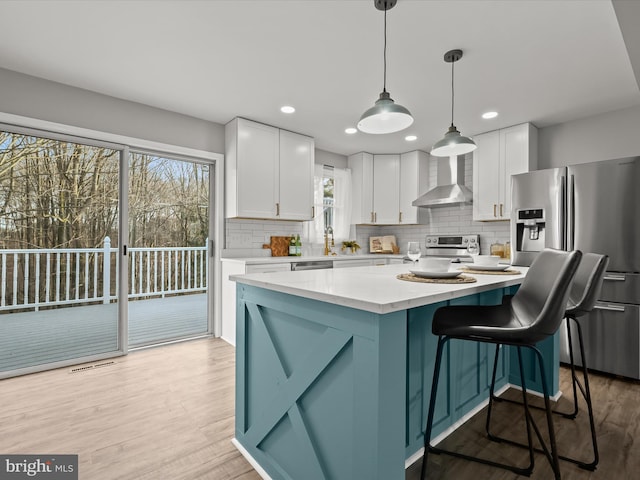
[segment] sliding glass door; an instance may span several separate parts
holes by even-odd
[[[212,330],[212,282],[214,266],[211,261],[209,243],[213,230],[210,218],[214,165],[183,158],[172,158],[148,152],[130,151],[128,147],[15,127],[0,126],[0,378],[125,354],[129,347],[138,347],[210,334]]]
[[[210,234],[210,166],[184,159],[168,158],[145,152],[131,152],[129,162],[128,227],[129,231],[128,258],[128,291],[129,347],[137,347],[207,334],[210,330],[207,296],[209,281],[209,268],[208,241]]]
[[[120,163],[124,154],[121,148],[97,142],[86,142],[62,136],[49,138],[26,131],[19,133],[0,130],[0,377],[41,369],[42,364],[53,366],[77,359],[111,356],[122,349],[119,334],[117,263],[118,257]]]

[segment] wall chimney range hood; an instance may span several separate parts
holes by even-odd
[[[437,186],[419,197],[419,198],[412,202],[412,206],[423,207],[440,207],[472,202],[472,191],[464,185],[465,157],[463,154],[458,156],[444,157],[433,157],[437,159]]]

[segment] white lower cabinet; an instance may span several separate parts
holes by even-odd
[[[333,268],[349,268],[354,267],[369,266],[373,265],[373,259],[364,259],[362,260],[337,260],[333,261]]]
[[[380,266],[384,265],[402,263],[402,259],[399,259],[383,257],[384,258],[375,258],[340,260],[333,260],[333,268],[348,268],[352,267],[373,266]]]
[[[260,264],[247,264],[244,273],[268,273],[286,271],[291,271],[291,263],[288,262],[284,263]]]
[[[291,263],[287,262],[263,264],[248,264],[243,261],[223,261],[221,267],[222,274],[221,287],[221,311],[222,313],[221,338],[235,346],[236,330],[236,282],[229,280],[229,276],[250,273],[264,273],[286,271],[291,271]]]

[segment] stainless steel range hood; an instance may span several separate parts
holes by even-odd
[[[437,157],[437,186],[419,197],[419,198],[412,202],[412,206],[425,207],[432,207],[447,206],[464,203],[468,203],[472,202],[472,191],[464,185],[465,158],[464,154],[459,156],[443,157]]]

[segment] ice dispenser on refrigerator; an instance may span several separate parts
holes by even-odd
[[[539,208],[533,209],[516,209],[516,252],[539,252],[543,250],[545,246],[545,220],[544,209]]]

